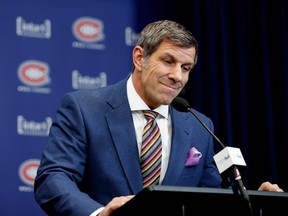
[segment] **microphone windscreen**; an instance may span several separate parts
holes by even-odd
[[[187,112],[189,111],[191,107],[188,102],[188,101],[183,98],[179,97],[177,97],[171,102],[173,103],[171,103],[173,107],[177,110],[181,112]]]

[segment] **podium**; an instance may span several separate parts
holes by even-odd
[[[228,216],[269,216],[288,215],[288,192],[273,192],[253,190],[247,190],[249,195],[253,211],[252,215],[250,209],[244,199],[239,195],[233,193],[232,189],[212,188],[193,187],[171,186],[149,186],[138,193],[128,202],[113,213],[112,216],[160,216],[164,215],[179,216],[215,215]]]

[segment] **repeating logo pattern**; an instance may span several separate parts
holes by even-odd
[[[46,61],[36,59],[40,56],[34,56],[30,55],[18,65],[16,72],[17,77],[20,84],[16,87],[18,92],[51,94],[52,82],[51,74],[53,75],[53,79],[58,80],[58,74],[63,72],[56,69],[51,72],[49,56]],[[104,22],[98,18],[86,16],[76,18],[67,26],[70,30],[74,40],[72,40],[72,48],[97,50],[104,51],[106,48],[106,39]],[[53,20],[46,18],[34,20],[29,20],[22,16],[17,16],[15,22],[16,26],[16,36],[19,41],[28,41],[29,43],[34,40],[41,45],[41,39],[45,39],[45,43],[52,43],[52,28]],[[48,136],[50,128],[52,124],[52,117],[46,117],[39,121],[32,118],[27,119],[25,111],[21,110],[21,114],[17,114],[16,129],[17,135],[22,136],[39,137],[43,137]],[[108,76],[106,72],[101,71],[96,73],[96,75],[84,74],[81,68],[72,70],[72,71],[67,79],[71,79],[71,89],[77,90],[80,89],[89,89],[107,86],[108,80]],[[18,168],[18,174],[22,184],[18,186],[19,192],[33,192],[34,183],[38,167],[40,163],[40,159],[27,159],[20,164]],[[134,31],[131,26],[123,29],[123,34],[121,38],[124,38],[123,44],[127,46],[134,46],[140,35]],[[31,107],[32,113],[34,107]],[[33,49],[32,45],[30,48]]]
[[[135,22],[129,11],[132,6],[118,3],[114,6],[111,2],[99,1],[86,3],[74,1],[57,1],[25,2],[15,1],[1,1],[0,5],[1,15],[6,18],[2,20],[3,30],[1,36],[2,44],[0,54],[0,65],[2,77],[2,92],[5,97],[3,107],[2,144],[6,151],[2,151],[2,162],[7,164],[5,170],[5,176],[12,176],[12,178],[3,178],[3,185],[13,189],[8,191],[18,208],[0,208],[0,215],[8,215],[7,211],[13,211],[13,215],[17,215],[16,210],[25,215],[32,215],[34,211],[35,201],[32,194],[34,190],[34,183],[43,148],[46,142],[54,117],[56,118],[56,110],[59,100],[65,93],[73,90],[98,88],[103,87],[130,73],[131,65],[129,56],[124,55],[136,42],[138,35],[130,24]],[[4,200],[11,200],[6,195],[4,190],[2,196]],[[121,60],[127,58],[128,62]],[[123,70],[128,64],[128,69]],[[115,58],[119,54],[119,58]]]

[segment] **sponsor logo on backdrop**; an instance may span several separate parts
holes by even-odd
[[[107,85],[107,75],[105,72],[101,72],[98,77],[93,77],[85,75],[82,75],[79,71],[75,70],[72,73],[72,88],[75,89],[91,89],[96,88],[103,87]]]
[[[51,38],[51,21],[47,19],[42,22],[44,23],[37,24],[32,22],[28,22],[22,17],[20,16],[16,18],[16,34],[19,36],[27,37],[42,38],[47,39]]]
[[[24,85],[16,87],[19,92],[24,92],[45,93],[50,93],[52,89],[45,87],[48,83],[49,85],[51,81],[49,74],[50,72],[49,65],[46,63],[41,61],[35,60],[26,60],[19,65],[18,70],[17,72],[19,81]]]
[[[52,118],[48,117],[46,117],[44,121],[40,122],[35,121],[31,120],[29,121],[22,116],[23,115],[18,115],[17,118],[17,132],[19,135],[34,136],[47,136],[49,132],[52,122]]]
[[[73,23],[72,27],[72,31],[74,36],[77,40],[72,42],[72,46],[75,48],[79,48],[98,49],[105,49],[105,45],[100,43],[102,41],[105,39],[104,28],[103,22],[101,20],[91,17],[81,17],[77,19]]]
[[[134,46],[137,42],[140,36],[140,33],[136,33],[131,27],[126,27],[125,30],[125,44],[128,46]]]
[[[18,173],[20,180],[25,184],[19,186],[18,189],[21,192],[33,192],[34,189],[33,188],[36,175],[38,167],[39,167],[40,161],[39,159],[30,159],[23,161],[20,165],[18,169]]]

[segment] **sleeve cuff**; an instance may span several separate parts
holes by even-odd
[[[90,214],[90,216],[96,216],[105,208],[103,207],[102,207],[98,209],[97,210]]]

